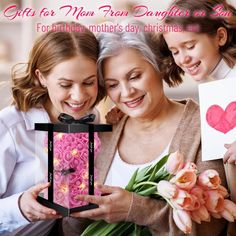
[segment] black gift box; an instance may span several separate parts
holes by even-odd
[[[66,137],[66,134],[76,133],[78,136],[87,134],[87,147],[88,147],[87,151],[83,153],[83,156],[86,156],[88,163],[87,169],[84,173],[88,172],[87,185],[87,194],[94,195],[94,139],[96,132],[108,132],[112,131],[112,126],[105,124],[100,124],[84,123],[87,119],[82,118],[82,122],[67,122],[70,124],[62,123],[53,124],[51,123],[35,123],[35,130],[40,131],[44,131],[46,134],[46,142],[45,146],[47,146],[47,167],[45,180],[51,183],[46,193],[42,194],[37,197],[38,202],[50,208],[54,209],[65,217],[71,214],[69,213],[76,212],[90,209],[98,207],[97,205],[89,203],[83,203],[86,205],[82,205],[75,207],[74,204],[71,209],[69,202],[67,206],[67,204],[59,204],[55,202],[55,188],[56,184],[54,178],[58,177],[61,179],[56,181],[60,183],[64,182],[66,187],[61,189],[69,195],[70,195],[69,186],[73,186],[74,189],[78,188],[78,184],[84,185],[84,183],[78,182],[81,180],[77,179],[77,182],[71,183],[71,176],[75,176],[78,178],[77,168],[75,164],[71,167],[71,163],[67,165],[65,164],[66,168],[63,168],[59,170],[55,168],[58,161],[55,157],[54,148],[54,144],[55,138],[60,137]],[[60,192],[59,197],[64,195]],[[78,153],[77,148],[74,154]],[[36,136],[36,146],[37,144],[37,134]],[[64,164],[65,163],[60,163],[60,166]],[[40,153],[39,155],[38,155],[40,160]],[[72,157],[66,157],[68,159]],[[76,158],[80,158],[80,156]],[[67,196],[68,198],[71,196]]]

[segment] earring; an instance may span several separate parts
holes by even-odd
[[[40,85],[44,88],[47,88],[47,86],[43,84]]]

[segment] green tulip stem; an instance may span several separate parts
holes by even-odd
[[[149,181],[146,181],[138,183],[135,187],[136,188],[143,185],[150,185],[157,186],[157,183]]]
[[[157,186],[158,184],[154,182],[149,181],[146,181],[142,182],[136,185],[136,188],[143,185],[150,185]],[[167,201],[170,206],[174,209],[175,209],[175,207],[170,200],[170,199],[167,198],[162,195],[157,191],[153,194],[156,194],[160,196]]]

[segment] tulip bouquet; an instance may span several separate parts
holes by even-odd
[[[221,181],[218,172],[212,169],[206,170],[202,173],[198,173],[197,166],[193,163],[184,163],[184,159],[181,153],[175,152],[164,157],[155,164],[140,170],[136,170],[125,189],[136,193],[143,196],[148,196],[159,199],[163,199],[173,208],[173,220],[178,228],[185,233],[190,233],[192,229],[192,221],[200,224],[203,221],[210,221],[210,217],[220,218],[224,218],[232,223],[236,218],[236,204],[226,198],[229,196],[228,191],[221,185]],[[104,221],[98,221],[89,225],[83,233],[82,236],[100,235],[105,236],[114,236],[151,235],[147,227],[137,225],[131,222],[121,222],[109,224]]]

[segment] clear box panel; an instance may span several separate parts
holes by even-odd
[[[47,140],[48,136],[48,132],[46,131],[35,131],[36,134],[35,139],[35,155],[37,166],[37,171],[35,174],[35,184],[43,183],[47,183],[48,181],[48,147],[49,146],[45,145],[45,140]],[[46,189],[41,192],[40,192],[39,196],[43,198],[48,199],[48,189]]]
[[[97,171],[93,166],[92,173],[89,173],[89,142],[88,133],[70,133],[54,132],[50,139],[47,131],[36,131],[35,147],[37,164],[39,171],[35,176],[35,183],[51,182],[52,186],[48,189],[41,192],[39,196],[54,203],[69,209],[87,205],[90,203],[77,200],[76,196],[83,194],[91,194],[91,188],[94,194],[100,194],[96,187]],[[91,158],[96,158],[100,150],[101,143],[97,133],[94,133],[94,157],[90,157]],[[91,178],[94,178],[94,189],[91,183]]]
[[[88,133],[66,133],[54,132],[53,136],[54,138],[54,143],[53,147],[54,153],[54,175],[53,173],[54,181],[54,202],[65,207],[69,208],[73,208],[85,205],[88,205],[88,203],[77,200],[76,197],[81,194],[89,194],[89,151]],[[96,157],[100,148],[100,141],[97,134],[95,132],[94,151]],[[97,194],[99,192],[96,190]]]

